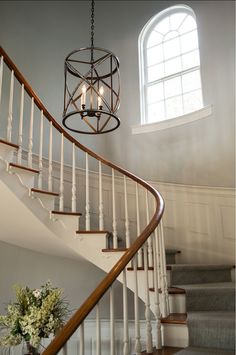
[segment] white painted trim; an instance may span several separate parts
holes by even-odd
[[[170,128],[187,124],[201,119],[206,118],[212,115],[213,109],[212,105],[209,105],[199,110],[177,117],[158,122],[146,124],[138,125],[132,127],[132,134],[137,134],[154,132],[157,131]]]

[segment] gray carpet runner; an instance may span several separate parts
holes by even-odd
[[[186,295],[186,300],[187,322],[189,334],[189,346],[175,354],[182,355],[195,355],[200,354],[215,355],[231,355],[235,354],[235,285],[231,280],[231,266],[225,265],[221,266],[209,265],[171,265],[173,275],[171,275],[172,284],[177,287],[185,289]],[[183,282],[175,282],[180,280]]]
[[[232,266],[228,265],[200,265],[184,264],[180,265],[176,264],[177,265],[171,265],[171,284],[173,285],[194,284],[224,282],[231,282],[231,272]]]
[[[235,352],[231,350],[225,350],[213,348],[210,349],[197,347],[189,347],[187,348],[182,350],[174,354],[183,355],[197,355],[201,354],[210,355],[235,355]]]

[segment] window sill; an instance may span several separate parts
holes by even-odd
[[[170,119],[163,121],[146,124],[138,125],[132,127],[132,134],[137,134],[154,132],[157,131],[174,127],[187,124],[201,119],[206,118],[212,115],[213,110],[212,105],[209,105],[199,110],[186,114],[182,116]]]

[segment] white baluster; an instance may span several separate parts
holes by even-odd
[[[167,276],[166,263],[165,248],[164,241],[163,224],[161,219],[159,227],[160,248],[161,260],[162,280],[162,287],[163,299],[164,303],[163,316],[165,317],[169,315],[169,298],[168,293]]]
[[[52,131],[53,127],[52,122],[50,122],[50,126],[49,139],[49,158],[48,175],[48,191],[52,192]]]
[[[149,267],[153,267],[153,259],[152,242],[152,238],[148,238],[148,265]],[[148,194],[148,190],[146,190],[146,216],[147,226],[150,221],[149,210]]]
[[[86,230],[90,230],[90,208],[89,191],[89,168],[88,159],[88,155],[86,152],[86,204],[85,208],[86,212],[85,216],[86,226]]]
[[[118,248],[117,228],[116,213],[116,208],[115,191],[115,178],[114,169],[112,169],[112,202],[113,220],[113,248]]]
[[[139,202],[139,196],[138,185],[136,182],[136,215],[137,231],[137,236],[141,235],[140,234],[140,219]],[[138,267],[142,267],[143,265],[142,251],[141,247],[138,251]]]
[[[101,328],[100,313],[100,309],[99,302],[96,307],[96,355],[101,355]]]
[[[129,248],[130,246],[130,237],[129,222],[128,205],[127,187],[127,185],[126,177],[124,174],[124,192],[125,208],[125,223],[126,239],[126,248]]]
[[[146,295],[145,304],[145,308],[146,328],[146,352],[148,353],[153,353],[152,336],[151,316],[150,303],[149,285],[148,270],[148,255],[147,246],[146,242],[143,251],[144,249],[144,260],[145,280],[145,289]]]
[[[85,348],[84,333],[84,324],[83,322],[80,326],[80,334],[79,349],[79,355],[85,355]]]
[[[2,90],[2,86],[3,70],[3,64],[4,60],[3,56],[1,56],[0,63],[0,107],[1,105]]]
[[[14,84],[14,72],[12,69],[11,74],[10,88],[9,99],[8,116],[7,134],[7,141],[11,141],[12,132],[12,128],[13,110],[13,102]]]
[[[60,186],[59,190],[60,194],[59,201],[59,210],[62,212],[64,209],[64,136],[62,132],[61,134],[61,152],[60,169]]]
[[[19,127],[18,140],[18,145],[19,147],[17,155],[17,161],[19,165],[21,165],[22,159],[22,153],[23,135],[23,122],[24,104],[24,84],[22,84],[21,87],[21,92],[20,109]]]
[[[38,184],[38,188],[41,189],[42,189],[43,171],[43,158],[42,160],[43,152],[43,136],[44,130],[43,132],[44,117],[43,110],[41,110],[40,127],[40,134],[39,151],[39,171]]]
[[[128,319],[128,309],[127,290],[127,284],[126,271],[124,268],[123,273],[123,320],[124,324],[123,329],[124,329],[123,338],[123,355],[129,355],[129,338]]]
[[[137,355],[141,355],[141,349],[142,351],[141,345],[140,338],[140,330],[139,311],[139,307],[138,290],[138,286],[137,267],[137,255],[135,255],[133,259],[134,275],[134,305],[135,325],[135,354]]]
[[[72,212],[76,212],[76,177],[75,160],[75,145],[73,142],[72,147],[72,203],[71,208]]]
[[[160,244],[160,240],[158,232],[158,228],[160,227],[157,227],[154,232],[155,244],[155,249],[153,245],[154,253],[154,257],[156,257],[157,267],[157,279],[158,287],[160,287],[161,283],[161,267]],[[154,198],[153,203],[153,213],[155,213],[156,207],[156,201]]]
[[[99,162],[99,230],[103,230],[104,228],[104,221],[103,206],[103,202],[102,185],[102,164],[100,160]]]
[[[114,313],[114,295],[113,288],[111,285],[110,292],[110,355],[115,355],[115,330]]]
[[[31,101],[31,110],[30,119],[29,134],[28,151],[28,165],[31,169],[32,167],[32,158],[33,140],[33,131],[34,113],[34,99],[32,96]]]
[[[156,229],[153,237],[153,241],[154,269],[154,303],[155,307],[154,308],[154,312],[156,320],[156,346],[157,350],[162,348],[161,331],[161,316],[160,305],[159,288],[158,275],[159,253],[157,243],[157,236]]]

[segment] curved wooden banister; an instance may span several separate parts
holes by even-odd
[[[159,192],[146,182],[135,175],[98,155],[80,143],[72,136],[61,127],[59,123],[55,120],[47,110],[37,95],[1,46],[0,48],[0,56],[3,56],[5,62],[9,69],[14,71],[15,76],[21,85],[24,84],[24,87],[29,96],[34,99],[35,104],[44,115],[60,133],[63,133],[64,137],[80,149],[87,153],[92,157],[123,174],[144,187],[146,189],[154,196],[156,203],[156,209],[150,222],[136,240],[124,254],[98,286],[91,294],[84,303],[71,318],[56,336],[45,350],[44,349],[43,355],[53,355],[58,353],[75,331],[113,283],[143,245],[158,225],[161,219],[164,209],[164,202]]]

